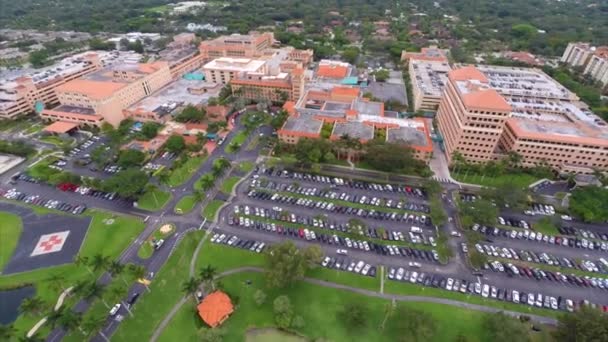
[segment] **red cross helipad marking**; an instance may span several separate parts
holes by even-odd
[[[63,243],[63,239],[61,238],[57,235],[52,235],[48,240],[40,242],[40,247],[46,252],[50,251],[51,250],[57,245],[59,245]]]
[[[31,254],[31,256],[35,256],[40,255],[57,252],[61,251],[70,231],[65,231],[61,232],[57,232],[40,236],[40,237],[34,249]]]

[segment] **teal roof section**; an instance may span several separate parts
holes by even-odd
[[[345,77],[341,82],[341,84],[346,85],[357,85],[358,83],[358,77],[354,76],[350,76],[352,77]]]

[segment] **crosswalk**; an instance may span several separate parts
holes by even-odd
[[[443,177],[433,176],[432,179],[437,181],[441,183],[454,183],[453,181],[447,178]]]

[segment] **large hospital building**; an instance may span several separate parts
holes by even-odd
[[[448,80],[437,113],[438,126],[443,136],[447,156],[450,161],[455,151],[460,152],[466,160],[476,163],[504,158],[512,150],[523,156],[522,166],[529,168],[545,162],[558,172],[592,173],[594,169],[608,170],[608,124],[588,110],[576,95],[538,69],[491,66],[464,66],[448,72]]]

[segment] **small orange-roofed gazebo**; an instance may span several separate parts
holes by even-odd
[[[220,291],[215,291],[204,298],[197,307],[199,315],[206,324],[213,328],[222,324],[229,316],[233,311],[233,306],[228,295]]]

